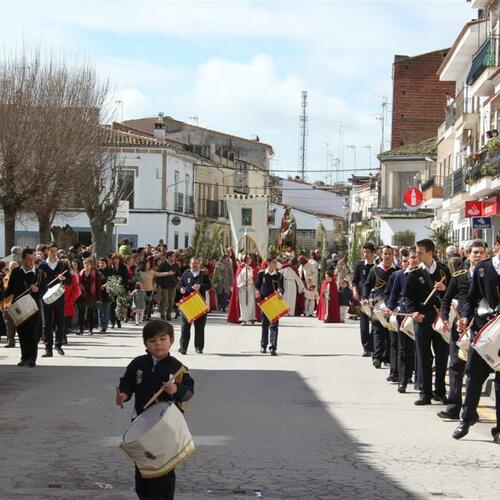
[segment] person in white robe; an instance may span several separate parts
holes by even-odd
[[[306,279],[307,286],[314,285],[317,290],[318,286],[319,270],[319,265],[317,261],[311,256],[306,264],[303,266]]]
[[[254,323],[256,319],[255,314],[255,285],[253,275],[253,270],[248,262],[240,272],[237,278],[237,283],[240,307],[240,320],[242,325],[246,325],[250,322]]]
[[[283,297],[289,308],[288,316],[294,316],[296,303],[297,293],[302,293],[305,287],[302,281],[299,277],[295,270],[291,267],[287,267],[279,271],[283,274],[284,292]]]

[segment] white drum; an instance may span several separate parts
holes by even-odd
[[[155,478],[166,474],[190,456],[195,450],[194,444],[186,422],[183,415],[176,405],[171,403],[157,403],[149,408],[135,419],[123,436],[120,446],[135,463],[143,478]]]
[[[29,293],[16,300],[6,311],[10,317],[17,327],[23,323],[39,311],[38,307],[35,301]]]
[[[372,319],[381,323],[381,324],[384,328],[388,328],[389,324],[388,317],[385,316],[384,311],[387,309],[383,300],[378,300],[373,307],[373,317]]]
[[[388,327],[389,331],[396,332],[398,332],[399,329],[399,325],[398,321],[397,316],[393,314],[389,318],[389,325]]]
[[[410,316],[406,316],[402,322],[400,328],[400,330],[410,337],[413,340],[415,340],[415,336],[414,321],[412,317]]]
[[[466,332],[461,333],[456,343],[459,349],[459,353],[458,354],[459,358],[463,361],[467,361],[470,349],[470,334],[468,329]]]
[[[362,313],[363,313],[370,318],[372,317],[372,309],[370,305],[368,304],[361,304],[360,308]]]
[[[474,340],[472,346],[476,351],[493,370],[500,371],[500,314],[487,323],[480,331]]]
[[[45,293],[42,298],[43,302],[48,305],[53,303],[57,301],[60,297],[64,295],[65,289],[64,285],[63,283],[59,283],[49,288]]]

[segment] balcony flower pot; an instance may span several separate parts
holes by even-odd
[[[500,140],[496,138],[490,140],[487,145],[487,149],[488,153],[493,155],[500,152]]]

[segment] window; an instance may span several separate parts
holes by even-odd
[[[174,174],[174,190],[176,194],[178,192],[178,188],[180,180],[180,176],[179,171],[175,171]]]
[[[132,209],[134,208],[134,186],[135,172],[131,170],[123,170],[118,173],[118,188],[121,193],[121,200],[125,201],[129,200],[129,208]]]
[[[176,232],[174,232],[174,248],[176,251],[179,247],[179,234],[176,230]]]
[[[251,226],[252,224],[252,209],[250,208],[242,208],[241,216],[242,220],[242,225],[245,226]]]
[[[189,246],[189,233],[185,233],[184,236],[184,248],[188,248]]]

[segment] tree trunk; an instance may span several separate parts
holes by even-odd
[[[110,232],[109,227],[109,223],[106,227],[99,217],[95,217],[91,222],[92,241],[94,248],[94,252],[97,257],[98,258],[106,256],[114,251],[112,238],[113,234],[113,224]]]
[[[8,255],[11,253],[11,249],[15,244],[15,227],[16,223],[17,207],[13,206],[3,206],[4,214],[4,255]]]
[[[47,214],[36,214],[38,219],[39,227],[39,242],[47,244],[51,242],[52,239],[51,234],[51,225],[50,216]]]

